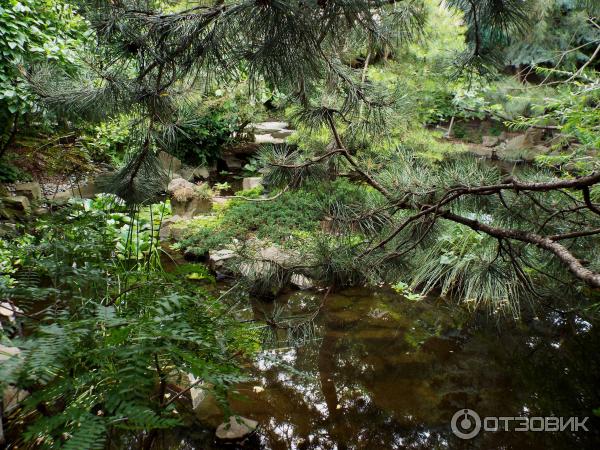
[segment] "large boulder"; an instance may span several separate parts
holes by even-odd
[[[218,250],[213,250],[209,251],[209,263],[210,267],[214,270],[222,270],[225,266],[228,260],[232,259],[238,256],[236,252],[232,250],[226,249],[222,249]]]
[[[246,177],[248,178],[243,178],[242,186],[243,190],[248,190],[253,189],[262,185],[263,178],[261,177]]]
[[[161,166],[165,172],[170,173],[180,173],[180,169],[182,168],[182,162],[177,158],[163,151],[158,154],[158,158]]]
[[[263,122],[261,123],[250,124],[249,128],[254,131],[255,134],[269,134],[278,132],[284,130],[288,129],[289,124],[286,122]]]
[[[208,213],[212,211],[212,203],[208,189],[204,189],[200,186],[183,179],[179,178],[171,181],[168,186],[167,190],[171,195],[171,204],[173,214],[186,218],[191,218],[195,216]]]
[[[217,427],[216,434],[217,439],[224,441],[239,441],[246,438],[256,431],[259,422],[239,416],[231,416],[228,421],[223,423]]]
[[[209,168],[201,166],[194,168],[193,175],[194,179],[202,179],[206,180],[209,178],[210,174]]]
[[[40,184],[36,182],[28,182],[24,183],[19,183],[15,184],[15,193],[18,195],[22,195],[27,197],[31,201],[37,201],[41,200],[42,196],[42,192]]]
[[[20,349],[16,347],[6,346],[2,344],[0,344],[0,362],[5,361],[16,355],[20,354],[21,350]]]
[[[183,166],[180,170],[178,174],[173,174],[172,179],[178,178],[182,178],[189,181],[202,180],[206,180],[210,177],[209,169],[203,166],[195,167],[187,166]],[[176,178],[175,175],[179,175]]]
[[[522,150],[528,150],[533,148],[541,143],[543,139],[544,130],[534,128],[530,128],[523,134],[515,137],[511,139],[506,142],[505,150],[508,152],[512,152]]]
[[[270,134],[260,134],[255,135],[255,143],[260,145],[271,144],[273,145],[282,144],[285,142],[285,138],[279,138],[274,135]]]
[[[173,194],[177,191],[184,188],[195,189],[196,185],[187,180],[183,178],[177,178],[170,181],[167,188],[167,192],[172,195]]]
[[[244,164],[242,160],[231,155],[225,155],[223,159],[224,159],[225,164],[229,170],[240,169],[242,168]]]
[[[22,314],[23,312],[22,310],[10,302],[6,301],[0,303],[0,317],[5,317],[9,322],[14,323],[16,322],[16,318],[17,314]]]
[[[291,136],[294,132],[294,130],[293,130],[285,129],[287,130],[283,130],[271,133],[271,135],[275,138],[282,139],[286,139],[286,138]]]
[[[208,199],[197,197],[191,197],[180,200],[174,197],[171,201],[172,211],[175,215],[178,215],[184,218],[192,218],[196,216],[210,213],[212,210],[212,203],[210,199]]]
[[[185,227],[178,227],[174,225],[181,221],[184,221],[184,219],[178,215],[175,215],[171,217],[162,221],[160,230],[159,235],[159,240],[164,241],[174,240],[176,241],[181,239]]]
[[[26,196],[9,196],[0,198],[0,218],[8,219],[21,218],[27,216],[31,213],[31,208],[29,200]]]

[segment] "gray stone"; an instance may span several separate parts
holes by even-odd
[[[216,434],[217,439],[227,441],[237,441],[242,440],[254,433],[259,423],[256,421],[239,416],[231,416],[228,422],[223,423],[217,427]]]
[[[220,250],[213,250],[209,251],[209,263],[213,269],[217,269],[222,268],[227,261],[238,256],[233,250],[225,249]]]
[[[258,253],[257,258],[267,261],[273,262],[283,266],[293,261],[293,255],[275,246],[271,246],[266,248],[261,249]]]
[[[186,218],[191,218],[198,215],[208,213],[212,211],[212,202],[210,198],[203,197],[198,191],[199,186],[182,178],[178,178],[171,181],[166,189],[171,196],[171,203],[173,214]]]
[[[180,177],[184,179],[189,181],[193,181],[194,179],[194,171],[195,169],[193,167],[185,166],[179,170],[179,173]]]
[[[290,278],[290,283],[295,286],[302,290],[312,289],[314,287],[314,283],[307,277],[301,274],[293,274]]]
[[[246,177],[248,178],[243,178],[242,187],[243,190],[248,190],[253,189],[262,185],[263,178],[261,177]]]
[[[271,135],[275,138],[281,139],[285,139],[290,136],[293,135],[294,131],[295,130],[291,130],[287,129],[288,130],[283,130],[271,133]]]
[[[167,188],[168,193],[172,194],[176,191],[186,188],[195,189],[196,185],[182,178],[177,178],[170,181]]]
[[[230,197],[218,196],[214,196],[213,199],[212,198],[214,204],[222,205],[226,205],[231,199]]]
[[[159,239],[162,241],[166,241],[170,240],[173,236],[171,229],[173,224],[177,223],[178,221],[183,220],[179,215],[174,215],[169,218],[162,221],[161,226],[159,233]]]
[[[507,141],[505,149],[509,152],[517,150],[526,150],[531,149],[538,145],[542,142],[543,132],[545,130],[530,128],[523,134],[515,137]]]
[[[11,347],[0,344],[0,362],[5,361],[14,356],[19,354],[21,351],[19,348],[15,347]]]
[[[210,174],[209,173],[209,169],[206,167],[196,167],[193,172],[193,174],[194,178],[203,179],[205,180],[209,178]]]
[[[4,413],[8,414],[14,410],[28,395],[29,397],[29,392],[25,390],[18,389],[16,386],[9,385],[4,389],[3,396],[3,405]]]
[[[54,192],[46,197],[51,201],[60,204],[65,204],[72,198],[94,198],[97,194],[107,190],[102,188],[105,187],[109,184],[109,180],[110,174],[105,175],[94,178],[89,178],[86,183],[76,184],[72,185],[64,191],[60,192]]]
[[[482,139],[482,145],[486,147],[493,147],[499,144],[499,138],[495,136],[483,136]]]
[[[163,151],[161,151],[158,155],[159,160],[162,168],[168,173],[172,173],[177,172],[179,173],[182,166],[182,162],[177,158]]]
[[[26,196],[10,196],[8,197],[4,197],[0,199],[0,216],[7,219],[11,219],[17,217],[22,217],[31,214],[31,208],[29,200]]]
[[[261,122],[263,123],[250,124],[249,128],[255,131],[255,133],[264,134],[268,134],[280,131],[288,128],[289,124],[286,122]]]
[[[262,134],[258,135],[255,135],[255,143],[260,145],[269,144],[277,145],[278,144],[283,144],[285,141],[285,139],[279,138],[274,137],[274,135],[268,134]]]
[[[185,166],[180,169],[179,173],[180,177],[185,179],[189,181],[193,181],[197,179],[201,179],[205,180],[209,178],[209,172],[208,168],[200,166],[196,167]]]
[[[15,234],[16,234],[16,224],[15,224],[11,222],[1,222],[0,225],[0,237],[4,237],[11,236]]]
[[[173,214],[186,218],[192,218],[199,215],[210,213],[212,210],[212,201],[209,199],[194,197],[182,201],[178,200],[174,197],[171,201],[172,210]]]
[[[530,128],[526,130],[525,135],[527,138],[528,142],[534,145],[540,144],[543,140],[544,134],[544,130],[539,128]]]
[[[29,182],[25,183],[19,183],[15,184],[15,193],[18,195],[22,195],[26,196],[29,200],[34,201],[41,200],[42,196],[42,192],[40,184],[36,182]]]
[[[241,169],[243,166],[243,161],[233,156],[225,156],[224,159],[226,165],[228,169]]]

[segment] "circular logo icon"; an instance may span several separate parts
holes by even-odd
[[[481,420],[479,415],[475,411],[468,409],[463,409],[456,412],[452,418],[451,425],[452,432],[458,437],[462,439],[472,439],[481,431]]]

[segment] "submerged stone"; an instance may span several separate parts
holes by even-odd
[[[254,433],[258,426],[258,422],[244,417],[236,416],[231,416],[228,422],[223,423],[217,427],[216,434],[217,439],[227,441],[237,441],[242,440]]]

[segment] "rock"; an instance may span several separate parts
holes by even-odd
[[[193,181],[199,179],[205,180],[209,178],[209,172],[208,168],[200,166],[201,167],[195,167],[185,166],[180,169],[179,177],[185,179],[189,181]]]
[[[213,250],[209,251],[209,263],[213,270],[219,269],[223,267],[227,261],[237,256],[236,252],[232,250],[226,249],[219,250]]]
[[[12,385],[7,385],[3,393],[3,409],[4,413],[8,414],[14,410],[26,397],[30,395],[29,391],[19,389]]]
[[[295,130],[291,130],[287,129],[285,130],[283,130],[271,133],[271,135],[275,138],[281,139],[285,139],[293,135],[294,131]]]
[[[199,179],[203,179],[205,180],[209,178],[210,174],[209,170],[207,167],[203,167],[199,166],[201,167],[196,167],[193,172],[194,179],[195,178]]]
[[[188,181],[194,181],[194,167],[184,166],[178,171],[179,176],[184,179]]]
[[[27,197],[31,201],[37,201],[41,200],[42,196],[42,192],[40,184],[36,182],[29,182],[25,183],[19,183],[15,184],[15,193],[18,195],[22,195]]]
[[[86,183],[74,183],[64,191],[60,192],[54,192],[47,196],[48,200],[52,201],[59,204],[65,204],[72,198],[94,198],[98,193],[106,192],[108,187],[112,184],[112,176],[115,174],[109,173],[89,178]]]
[[[246,177],[248,178],[243,178],[242,187],[243,190],[248,190],[253,189],[262,185],[263,178],[261,177]]]
[[[525,135],[527,139],[528,142],[534,145],[540,144],[543,140],[544,134],[544,130],[539,128],[530,128],[526,130]]]
[[[212,201],[209,199],[197,197],[193,197],[182,201],[178,200],[174,196],[171,201],[172,210],[173,214],[186,218],[192,218],[199,215],[210,213],[212,210]]]
[[[11,236],[15,235],[17,231],[16,230],[16,224],[15,224],[11,222],[1,222],[0,225],[0,238]]]
[[[241,169],[243,166],[243,161],[233,156],[226,155],[224,158],[225,163],[228,169]]]
[[[33,212],[34,215],[37,216],[42,216],[49,213],[50,211],[50,209],[46,207],[37,207]]]
[[[483,136],[482,139],[482,145],[486,147],[493,147],[499,144],[499,138],[495,136]]]
[[[181,189],[187,188],[194,189],[197,187],[196,185],[183,178],[177,178],[170,181],[167,188],[167,192],[170,194],[174,194],[177,191]]]
[[[178,215],[175,215],[171,217],[162,221],[162,222],[159,234],[159,239],[162,241],[167,241],[171,239],[175,239],[175,237],[172,229],[172,225],[184,219]]]
[[[223,423],[217,427],[216,434],[217,439],[227,441],[237,441],[242,440],[255,432],[259,422],[239,416],[231,416],[228,422]]]
[[[519,135],[507,141],[504,150],[509,151],[521,150],[525,148],[527,148],[526,139],[525,135]]]
[[[0,199],[0,217],[7,219],[12,219],[16,217],[23,217],[29,215],[31,211],[29,200],[26,196],[15,196],[11,197],[4,197]]]
[[[301,274],[293,274],[290,278],[290,283],[295,286],[302,290],[312,289],[314,287],[314,283],[307,277]]]
[[[257,258],[267,261],[274,262],[280,265],[284,266],[289,263],[293,260],[293,255],[275,246],[271,246],[266,248],[262,249],[258,252]]]
[[[0,363],[1,361],[5,361],[7,360],[13,356],[18,355],[21,351],[19,348],[15,347],[9,347],[2,344],[0,344]]]
[[[212,198],[214,204],[223,205],[225,205],[230,202],[231,199],[227,197],[219,196],[214,196],[213,199]]]
[[[285,139],[279,138],[274,137],[274,135],[268,134],[262,134],[260,135],[255,135],[255,140],[254,142],[259,145],[271,144],[275,145],[279,144],[283,144],[285,141]]]
[[[9,302],[0,302],[0,316],[7,317],[10,322],[14,323],[16,320],[16,314],[24,312],[21,309]]]
[[[209,213],[212,209],[212,200],[199,192],[200,186],[190,182],[182,178],[178,178],[170,181],[167,190],[171,196],[171,203],[173,214],[186,218],[191,218],[198,215]]]
[[[289,125],[287,122],[261,122],[263,123],[250,124],[249,127],[250,129],[254,130],[255,134],[269,134],[283,130],[287,129]]]
[[[507,141],[506,144],[505,151],[510,152],[520,150],[526,150],[531,149],[542,142],[543,134],[544,130],[538,129],[530,128],[523,134],[515,137]]]
[[[158,155],[159,160],[162,168],[168,173],[172,173],[179,172],[182,167],[182,162],[177,158],[163,151],[161,151]]]

